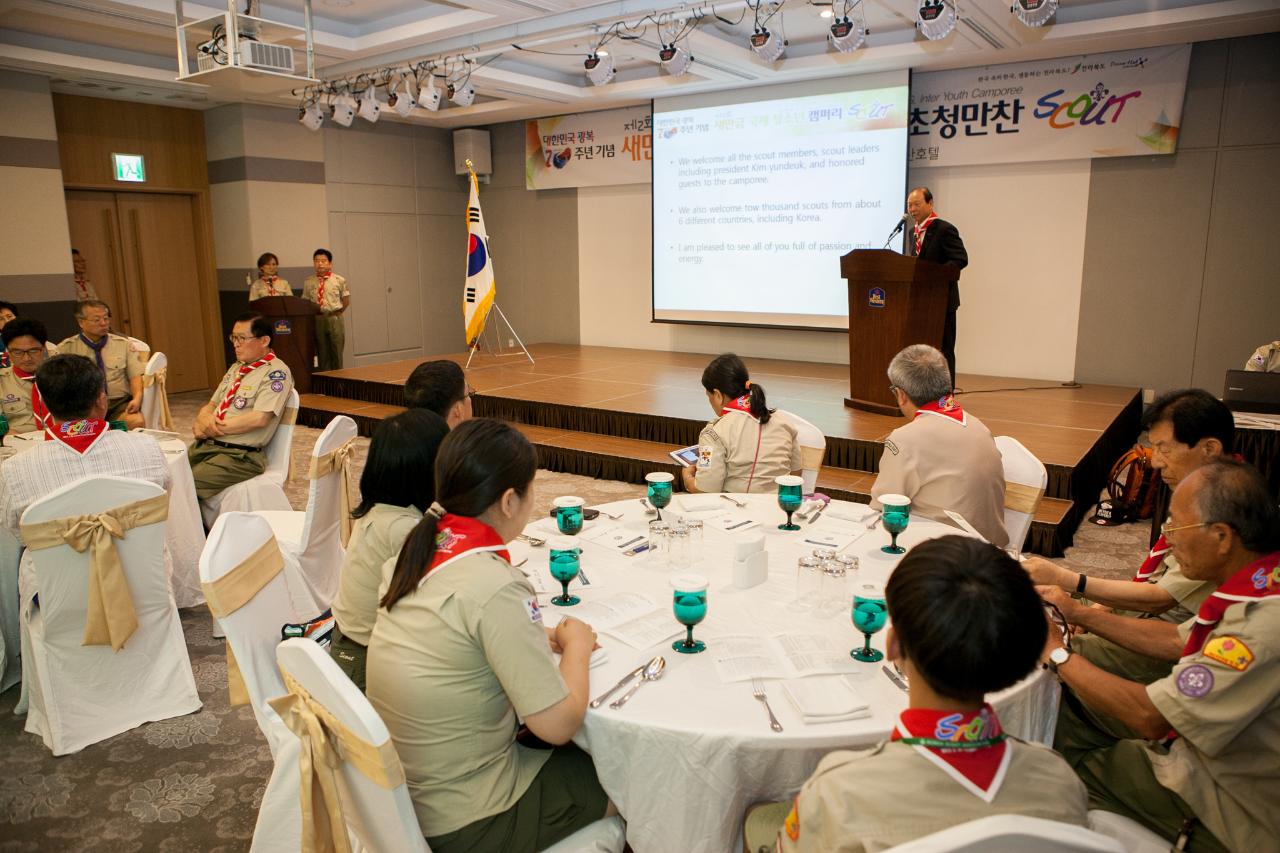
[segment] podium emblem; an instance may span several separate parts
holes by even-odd
[[[278,319],[274,321],[273,334],[278,335],[286,335],[291,334],[292,330],[291,321],[286,319]]]
[[[886,304],[886,297],[884,289],[875,286],[868,291],[868,306],[874,308],[884,308]]]

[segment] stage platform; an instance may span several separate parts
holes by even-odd
[[[535,364],[521,357],[476,355],[467,376],[476,391],[474,414],[517,422],[538,448],[541,465],[549,469],[640,483],[648,470],[677,470],[666,451],[694,443],[711,414],[699,378],[711,355],[540,343],[531,347]],[[1068,545],[1081,518],[1092,508],[1113,461],[1136,441],[1141,407],[1140,388],[1094,385],[1067,387],[1050,382],[960,373],[957,380],[962,405],[983,420],[994,434],[1016,437],[1046,464],[1050,481],[1027,548],[1038,553],[1059,554]],[[817,425],[828,438],[827,453],[819,480],[820,490],[839,498],[867,502],[886,434],[905,422],[901,418],[856,411],[842,405],[848,390],[848,365],[748,358],[752,380],[765,388],[770,406],[790,410]],[[403,385],[419,359],[314,374],[312,394],[303,396],[298,422],[319,428],[339,412],[353,417],[367,436],[380,420],[403,409]],[[465,365],[466,353],[441,356]]]

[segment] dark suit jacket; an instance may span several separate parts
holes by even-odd
[[[968,255],[957,229],[953,224],[939,218],[931,222],[926,230],[919,255],[921,259],[954,266],[959,270],[967,266]],[[954,311],[959,307],[958,282],[951,281],[948,297],[948,311]],[[907,237],[908,254],[914,255],[914,232],[908,228]]]

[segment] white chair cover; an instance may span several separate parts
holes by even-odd
[[[297,392],[292,390],[279,424],[266,448],[266,467],[263,473],[243,482],[236,484],[201,502],[201,509],[204,523],[211,528],[220,513],[234,511],[293,511],[283,488],[289,477],[289,463],[299,400]]]
[[[327,610],[338,591],[340,570],[345,556],[341,533],[342,491],[344,484],[341,470],[336,468],[329,473],[310,482],[306,512],[265,511],[257,513],[267,520],[282,548],[296,558],[319,611]],[[344,447],[358,436],[356,423],[348,416],[336,416],[326,427],[317,440],[312,453],[312,463]]]
[[[1096,809],[1088,811],[1088,825],[1093,831],[1118,841],[1128,853],[1169,853],[1171,846],[1170,842],[1139,823],[1123,815]]]
[[[1006,488],[1004,523],[1009,537],[1009,547],[1021,551],[1047,484],[1047,471],[1043,463],[1018,441],[1010,436],[998,436],[994,440],[1002,458]]]
[[[826,445],[825,435],[814,424],[791,412],[779,409],[774,414],[782,417],[796,428],[798,442],[801,448],[802,458],[802,473],[804,494],[812,494],[816,489],[816,480],[821,467]]]
[[[151,429],[173,431],[174,427],[168,403],[166,386],[167,378],[167,358],[163,352],[154,352],[148,362],[144,371],[141,410],[146,426]]]
[[[1082,827],[1039,818],[1019,815],[993,815],[958,825],[888,849],[885,853],[1028,853],[1125,853],[1125,848],[1115,840]]]
[[[130,350],[135,352],[144,353],[151,352],[151,346],[146,342],[140,339],[130,336],[128,338],[130,346]]]
[[[626,831],[625,824],[621,817],[616,815],[598,820],[547,848],[543,853],[623,853],[626,841]]]
[[[113,539],[134,605],[138,627],[118,652],[107,646],[83,646],[89,587],[90,552],[79,553],[67,544],[31,551],[39,604],[33,602],[34,589],[21,589],[23,681],[30,702],[25,731],[39,734],[55,755],[68,754],[145,723],[196,712],[201,706],[163,559],[164,521],[127,529],[123,538]],[[26,525],[97,513],[164,494],[158,486],[145,481],[110,476],[89,478],[65,486],[29,506],[21,520]]]
[[[21,633],[19,611],[19,569],[22,547],[18,539],[5,528],[0,528],[0,693],[22,680],[20,659]]]

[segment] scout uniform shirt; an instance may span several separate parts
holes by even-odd
[[[704,427],[699,437],[696,467],[696,486],[701,492],[770,493],[776,489],[775,478],[802,469],[801,451],[794,426],[783,418],[772,417],[763,426],[750,412],[750,394],[729,401],[722,410],[721,416]]]
[[[107,333],[108,341],[101,351],[103,366],[106,374],[108,399],[113,402],[131,397],[130,380],[145,373],[145,354],[138,350],[128,338],[114,333]],[[82,355],[97,364],[97,352],[85,342],[81,335],[77,334],[67,338],[58,345],[58,351],[62,354]]]
[[[16,367],[0,368],[0,407],[9,425],[9,432],[14,434],[31,432],[42,429],[51,422],[49,413],[41,400],[32,375],[21,376]],[[34,412],[39,408],[39,418]]]
[[[423,513],[415,507],[378,503],[355,523],[340,574],[340,588],[332,604],[333,614],[344,636],[362,645],[368,646],[381,596],[379,590],[384,563],[397,557],[408,535],[423,518]]]
[[[1009,542],[1004,525],[1005,484],[1002,458],[989,431],[979,419],[966,412],[949,396],[921,406],[911,422],[892,431],[886,439],[877,478],[872,488],[872,507],[880,508],[879,498],[885,494],[899,494],[911,498],[911,513],[950,524],[944,510],[951,510],[962,515],[991,543],[1003,549]]]
[[[513,568],[500,537],[493,529],[474,519],[446,515],[439,523],[438,545],[431,567],[415,589],[388,609],[379,610],[369,645],[366,675],[367,696],[385,723],[401,761],[419,822],[427,838],[456,831],[471,823],[506,811],[520,799],[552,753],[515,743],[518,719],[546,710],[570,694],[552,656],[533,588],[519,570]]]
[[[342,276],[335,273],[329,275],[324,281],[323,299],[320,293],[320,279],[315,275],[307,277],[304,282],[302,298],[315,302],[323,313],[329,314],[343,309],[342,298],[349,295],[346,279]]]
[[[1211,832],[1231,850],[1247,851],[1273,849],[1280,832],[1280,811],[1276,810],[1277,776],[1280,771],[1280,551],[1244,567],[1206,599],[1196,617],[1178,628],[1187,641],[1182,657],[1169,676],[1146,687],[1148,696],[1178,735],[1166,753],[1149,745],[1146,751],[1159,784],[1178,794]]]
[[[282,359],[274,357],[240,377],[241,362],[231,366],[210,399],[216,415],[238,377],[241,383],[232,396],[226,410],[226,417],[253,412],[269,412],[276,416],[267,425],[249,432],[218,437],[219,442],[257,449],[264,447],[270,440],[279,424],[281,414],[287,404],[294,383],[289,369]]]
[[[1280,372],[1280,340],[1275,342],[1259,347],[1245,364],[1244,370],[1254,372]]]
[[[1003,736],[994,712],[989,705],[976,712],[955,712],[909,708],[900,715],[891,741],[869,750],[832,752],[823,759],[799,793],[778,837],[781,853],[874,853],[954,826],[992,815],[1017,814],[1082,826],[1087,822],[1087,795],[1083,784],[1062,757],[1048,748]],[[955,743],[954,749],[906,742],[921,739],[937,744]]]
[[[250,288],[249,297],[250,302],[271,296],[294,296],[291,287],[287,281],[277,276],[273,276],[268,279],[260,278],[253,282]]]

